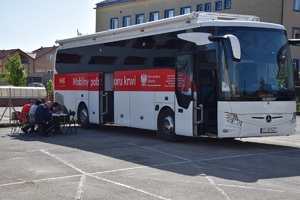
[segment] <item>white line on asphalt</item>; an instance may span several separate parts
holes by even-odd
[[[130,143],[131,145],[139,147],[145,149],[162,154],[172,157],[173,157],[186,161],[190,161],[190,159],[186,158],[185,158],[171,154],[161,151],[151,148]],[[207,180],[209,181],[210,185],[211,185],[218,190],[227,200],[231,200],[230,199],[226,193],[225,191],[218,187],[216,183],[213,180],[213,179],[206,175],[204,175]],[[197,166],[193,166],[197,169],[199,168]],[[192,162],[190,163],[194,163],[196,162]]]
[[[92,174],[90,174],[90,176],[100,180],[104,181],[120,186],[125,187],[132,190],[140,192],[147,195],[155,197],[161,199],[166,200],[170,200],[161,196],[156,195],[148,192],[144,190],[139,189],[131,186],[127,185],[117,182],[103,178],[96,176]]]
[[[81,195],[83,191],[83,186],[85,182],[86,178],[86,175],[82,175],[79,185],[77,191],[76,200],[80,200],[81,199]]]
[[[273,189],[265,188],[250,187],[248,186],[235,185],[223,184],[218,184],[219,186],[228,187],[242,188],[246,189],[259,190],[266,191],[270,191],[283,193],[286,191],[282,190]]]
[[[177,158],[182,160],[189,161],[190,159],[185,158],[171,154],[161,151],[151,148],[143,146],[138,145],[133,143],[129,143],[130,145],[145,149],[155,152],[159,152],[158,153],[173,157]]]
[[[193,163],[206,161],[217,160],[233,158],[253,156],[270,154],[281,153],[295,152],[300,151],[300,150],[277,151],[259,153],[257,154],[244,154],[229,156],[225,156],[213,158],[195,160],[183,161],[175,162],[160,164],[146,166],[142,166],[129,168],[122,168],[115,170],[111,170],[92,173],[91,174],[83,172],[83,171],[57,157],[52,154],[51,154],[45,150],[39,150],[42,152],[64,163],[68,166],[76,170],[81,173],[81,174],[77,175],[66,176],[60,177],[47,178],[45,179],[32,180],[33,182],[44,181],[61,179],[82,176],[82,174],[101,179],[104,181],[111,182],[118,185],[123,185],[123,184],[112,181],[105,179],[100,178],[96,176],[95,175],[97,174],[110,173],[114,172],[130,170],[155,167],[161,166],[174,165],[189,163]],[[1,184],[0,187],[22,184],[26,183],[28,181],[20,181],[22,182],[18,182],[3,184]],[[276,191],[280,192],[284,192],[284,191],[265,188],[263,188],[263,190]],[[217,184],[223,186],[227,186],[229,187],[230,185],[221,184]],[[232,186],[235,187],[243,187],[248,188],[245,186]],[[129,188],[133,189],[132,187],[124,185],[125,188],[125,186]],[[138,188],[136,190],[141,192]],[[148,194],[147,192],[144,194]],[[166,199],[164,198],[162,197],[162,199]],[[257,188],[252,188],[255,189]]]
[[[41,149],[40,151],[46,154],[47,155],[51,156],[49,157],[53,157],[53,158],[58,160],[71,168],[72,168],[79,172],[83,174],[85,174],[85,172],[69,163],[56,156],[55,155],[50,153],[45,150]]]
[[[227,200],[231,200],[230,199],[226,193],[225,191],[218,187],[218,185],[214,182],[212,178],[206,175],[205,174],[205,178],[209,181],[211,185],[215,188],[225,197],[226,197]]]
[[[81,174],[77,175],[73,175],[60,177],[55,177],[42,179],[30,180],[17,182],[4,184],[1,184],[0,187],[9,186],[15,185],[22,184],[29,182],[34,182],[32,183],[44,181],[55,180],[63,179],[68,178],[79,177],[83,175]]]
[[[153,194],[143,190],[132,187],[131,186],[120,183],[114,181],[99,177],[90,173],[87,173],[69,163],[56,156],[55,155],[50,153],[45,150],[40,150],[40,151],[53,158],[58,160],[68,166],[76,170],[84,175],[88,176],[104,181],[115,184],[116,185],[128,188],[129,189],[140,192],[147,195],[153,196],[160,199],[167,200],[169,199]],[[78,191],[81,195],[82,191],[81,190],[83,186],[84,181],[80,181],[77,192],[77,194],[76,199],[78,196]]]

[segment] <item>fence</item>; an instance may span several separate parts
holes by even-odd
[[[11,122],[11,118],[12,112],[17,111],[21,111],[22,106],[27,103],[32,99],[33,100],[39,99],[44,100],[46,100],[47,96],[47,92],[45,88],[43,87],[26,87],[4,86],[0,86],[0,115],[1,113],[0,120],[0,124],[12,123]]]

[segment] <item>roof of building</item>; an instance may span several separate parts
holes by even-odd
[[[8,55],[12,54],[16,52],[20,52],[22,55],[29,56],[28,54],[19,49],[11,49],[9,50],[0,50],[0,59],[3,58],[4,58]]]
[[[102,7],[114,5],[119,4],[130,2],[134,1],[136,0],[106,0],[104,1],[96,4],[96,6],[97,8]]]
[[[38,49],[33,51],[34,54],[36,54],[35,58],[38,58],[48,53],[53,50],[56,50],[57,46],[54,46],[50,47],[42,47]]]

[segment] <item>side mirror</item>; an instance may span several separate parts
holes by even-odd
[[[227,34],[223,36],[210,36],[208,39],[211,41],[217,41],[228,40],[230,45],[230,47],[232,54],[234,60],[239,61],[241,60],[241,50],[240,43],[237,37],[233,35],[229,34]]]
[[[231,52],[234,60],[236,61],[240,61],[241,59],[241,50],[240,43],[237,37],[233,35],[229,34],[227,34],[223,36],[213,36],[209,33],[199,32],[193,32],[189,33],[186,33],[178,34],[177,37],[183,40],[184,40],[195,43],[197,45],[204,45],[209,44],[213,42],[218,42],[224,40],[228,40],[230,45]]]
[[[212,35],[208,33],[198,32],[192,32],[190,33],[186,33],[178,34],[177,37],[183,40],[184,40],[195,43],[197,45],[204,45],[212,43],[208,38]]]
[[[289,44],[290,45],[299,45],[300,43],[300,39],[290,39],[288,40]]]

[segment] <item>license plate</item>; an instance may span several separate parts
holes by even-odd
[[[262,128],[260,129],[260,133],[277,133],[277,128],[276,127],[272,127],[270,128]]]

